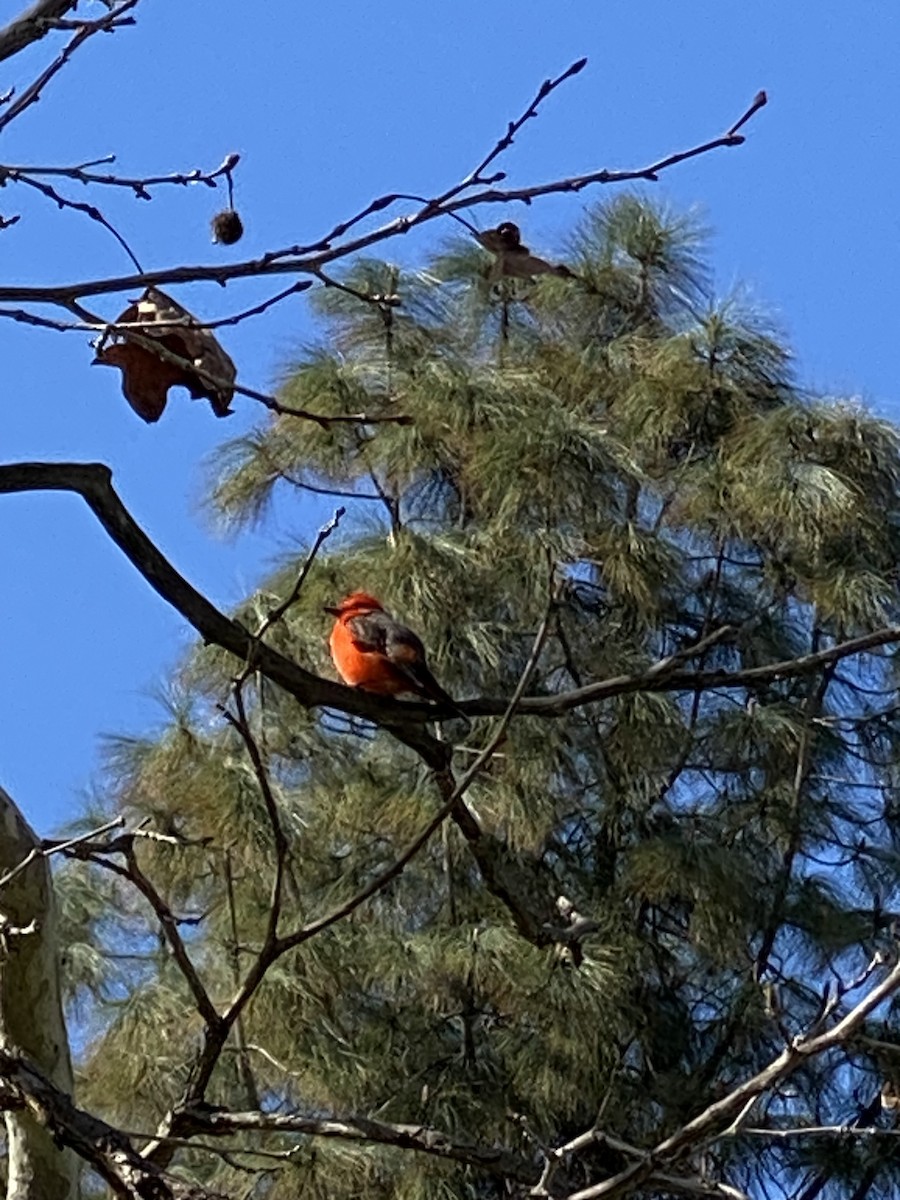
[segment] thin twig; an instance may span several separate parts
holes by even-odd
[[[588,59],[583,57],[573,63],[560,75],[554,79],[543,82],[534,98],[524,112],[517,118],[509,123],[506,131],[491,150],[471,172],[461,182],[428,203],[428,207],[442,208],[452,199],[467,189],[480,184],[492,184],[505,178],[505,173],[500,172],[487,179],[484,172],[502,153],[512,145],[516,135],[529,120],[537,117],[540,104],[555,90],[567,80],[581,72],[587,64]]]
[[[611,1200],[631,1193],[656,1169],[678,1159],[701,1145],[710,1145],[721,1138],[751,1098],[756,1098],[780,1084],[811,1058],[847,1041],[870,1013],[900,988],[900,962],[897,962],[842,1020],[823,1033],[798,1036],[771,1063],[712,1104],[650,1151],[645,1162],[629,1166],[606,1180],[570,1194],[566,1200]]]
[[[318,554],[325,541],[336,531],[346,512],[345,507],[340,506],[334,512],[330,520],[320,527],[310,550],[287,597],[279,604],[269,611],[256,633],[257,641],[261,641],[270,628],[282,619],[287,612],[299,598],[301,591]]]
[[[866,1139],[885,1137],[893,1138],[900,1137],[900,1128],[863,1127],[854,1125],[840,1125],[838,1126],[815,1126],[784,1128],[762,1127],[744,1127],[740,1130],[741,1136],[752,1136],[780,1140],[807,1137],[854,1138],[858,1137]],[[724,1136],[731,1131],[726,1130]]]
[[[111,31],[114,23],[120,24],[119,18],[125,13],[135,7],[139,0],[125,0],[98,20],[81,23],[74,35],[56,58],[0,115],[0,133],[26,109],[38,100],[43,89],[58,72],[65,66],[78,48],[95,33],[103,31]]]
[[[576,193],[590,186],[613,184],[641,179],[655,181],[661,173],[678,164],[722,148],[737,147],[745,141],[743,134],[729,133],[660,159],[642,168],[619,170],[604,169],[517,189],[500,189],[492,186],[438,205],[431,201],[413,213],[398,217],[375,229],[335,246],[333,242],[364,217],[389,206],[399,194],[380,197],[347,221],[341,223],[316,242],[269,252],[258,259],[211,266],[179,266],[135,275],[91,279],[54,286],[0,286],[0,303],[44,303],[65,305],[71,299],[181,283],[208,281],[222,285],[231,280],[275,274],[316,274],[332,263],[348,257],[442,216],[448,216],[486,204],[528,203],[546,195]],[[760,106],[754,102],[737,123],[742,125]]]
[[[243,686],[248,675],[244,674],[234,682],[233,695],[237,716],[219,706],[226,720],[241,736],[253,768],[266,810],[272,834],[276,858],[265,938],[259,955],[267,956],[277,940],[277,928],[282,907],[285,866],[288,849],[288,842],[281,823],[277,802],[273,792],[269,775],[257,742],[250,727],[243,696]]]
[[[24,176],[20,176],[17,181],[37,191],[54,202],[61,209],[69,209],[83,213],[106,229],[115,239],[128,256],[134,266],[139,272],[143,270],[141,263],[125,238],[95,205],[72,200],[64,196],[50,185],[39,180]]]
[[[23,860],[0,877],[0,891],[4,888],[33,862],[39,858],[47,858],[58,853],[63,853],[80,844],[91,841],[113,829],[120,828],[125,825],[125,817],[119,816],[86,833],[60,842],[54,841],[42,843],[40,847],[33,848]]]
[[[209,1028],[220,1028],[221,1019],[191,959],[179,930],[179,922],[168,905],[138,865],[132,845],[122,843],[124,839],[117,839],[115,852],[124,854],[126,862],[124,867],[106,858],[90,856],[90,861],[128,881],[145,897],[156,916],[173,956],[190,990],[199,1014]]]

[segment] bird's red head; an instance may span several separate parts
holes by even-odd
[[[337,606],[325,606],[325,611],[339,618],[362,613],[377,611],[383,611],[383,606],[379,600],[370,594],[363,591],[356,591],[343,598]]]

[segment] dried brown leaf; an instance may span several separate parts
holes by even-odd
[[[236,370],[233,362],[210,331],[201,327],[193,315],[158,289],[148,288],[138,300],[132,301],[116,320],[116,325],[135,325],[135,330],[114,330],[107,344],[98,349],[94,363],[118,367],[122,372],[122,391],[131,406],[144,421],[157,422],[165,409],[169,389],[174,386],[184,386],[193,398],[207,398],[217,417],[229,416]],[[149,339],[169,354],[159,354],[145,344]],[[138,334],[142,341],[135,340],[131,333]],[[175,355],[181,362],[174,361],[168,355]]]

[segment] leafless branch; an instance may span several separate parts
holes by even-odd
[[[260,671],[307,706],[327,706],[409,734],[412,728],[434,717],[436,706],[375,696],[319,678],[268,647],[256,646],[254,636],[237,622],[225,616],[180,576],[128,513],[112,486],[110,470],[102,464],[47,463],[23,463],[0,466],[0,493],[45,490],[62,490],[80,493],[114,541],[156,591],[182,614],[203,638],[233,652],[245,662],[253,651]],[[830,663],[900,641],[900,627],[891,626],[798,658],[736,671],[684,672],[680,665],[734,634],[733,627],[725,626],[638,674],[618,676],[553,696],[522,697],[515,708],[518,713],[551,717],[618,695],[643,691],[654,692],[706,689],[756,688],[812,672]],[[458,702],[460,710],[471,716],[503,715],[509,706],[508,699],[485,698]],[[443,766],[446,750],[441,748],[436,761],[433,738],[417,743],[433,764]]]
[[[243,696],[243,686],[247,676],[246,670],[234,683],[233,692],[236,716],[223,707],[222,711],[226,720],[240,735],[253,768],[266,810],[272,833],[276,859],[266,932],[261,953],[265,955],[277,939],[277,929],[281,911],[285,864],[288,851],[288,844],[281,822],[268,771],[258,744],[251,729]]]
[[[272,627],[283,618],[286,613],[297,601],[314,562],[325,541],[336,531],[347,510],[343,507],[338,507],[332,516],[318,531],[313,544],[288,595],[284,600],[269,611],[256,634],[257,640],[261,640]]]
[[[224,387],[255,400],[274,413],[311,421],[324,429],[336,424],[359,425],[396,424],[405,426],[413,422],[408,414],[322,414],[284,404],[274,396],[235,382],[227,381],[185,359],[156,340],[141,336],[148,326],[139,322],[108,322],[98,318],[93,320],[79,305],[78,310],[87,319],[71,322],[45,317],[19,309],[0,309],[0,317],[33,326],[61,332],[93,332],[104,336],[123,334],[136,343],[150,350],[163,360],[185,367],[214,386]],[[313,285],[311,281],[299,281],[270,298],[237,314],[209,322],[197,322],[197,328],[210,330],[229,325],[236,325],[248,318],[260,314],[290,295],[301,293]],[[371,302],[382,303],[378,298],[369,298]],[[74,302],[68,302],[66,307],[75,308]]]
[[[92,861],[131,883],[149,903],[168,943],[173,957],[189,988],[200,1016],[210,1028],[219,1028],[221,1019],[195,967],[179,930],[179,921],[152,883],[147,877],[138,864],[131,839],[118,839],[115,847],[103,852],[104,856],[111,852],[123,854],[126,860],[125,867],[95,853],[90,856]]]
[[[616,1175],[599,1183],[570,1194],[566,1200],[598,1200],[627,1195],[647,1179],[651,1172],[677,1161],[692,1150],[713,1143],[726,1135],[735,1118],[751,1100],[779,1085],[808,1060],[847,1041],[871,1012],[900,988],[900,962],[897,962],[871,990],[840,1021],[821,1033],[798,1036],[766,1067],[710,1105],[694,1118],[653,1148],[644,1162],[630,1165]]]
[[[116,156],[112,154],[71,166],[52,165],[0,164],[0,177],[16,183],[24,176],[36,176],[64,177],[83,184],[113,187],[131,190],[139,199],[152,200],[149,188],[163,185],[189,186],[197,183],[215,189],[220,178],[228,179],[240,161],[240,155],[231,152],[214,170],[204,172],[197,168],[187,172],[176,172],[160,175],[135,178],[109,173],[98,173],[90,171],[91,167],[116,162]]]
[[[65,304],[83,297],[137,290],[145,287],[207,281],[222,285],[232,280],[276,274],[319,274],[329,265],[441,217],[487,204],[518,202],[527,203],[546,195],[580,192],[587,187],[638,180],[656,180],[662,172],[682,162],[724,147],[734,147],[743,144],[744,135],[732,132],[658,160],[642,168],[622,170],[603,170],[518,189],[501,190],[491,186],[440,204],[432,199],[412,214],[403,215],[375,229],[336,245],[332,244],[364,218],[385,209],[401,198],[402,193],[393,193],[374,200],[353,217],[335,226],[328,234],[314,242],[270,252],[255,260],[208,266],[181,266],[133,275],[84,280],[61,285],[0,287],[0,303]],[[742,125],[762,105],[759,96],[732,128]]]
[[[136,270],[140,271],[143,269],[139,260],[121,232],[111,223],[95,205],[73,200],[63,195],[49,184],[22,174],[17,182],[32,188],[51,200],[61,209],[67,209],[83,213],[110,233],[129,257]]]
[[[189,1111],[187,1117],[190,1129],[207,1136],[225,1136],[244,1130],[286,1133],[377,1144],[410,1150],[476,1167],[489,1174],[528,1185],[535,1181],[536,1171],[528,1161],[500,1147],[481,1147],[460,1141],[441,1131],[420,1125],[390,1123],[358,1116],[335,1118],[312,1117],[299,1114],[271,1114],[258,1112],[236,1113],[193,1113]]]
[[[86,833],[64,841],[50,841],[42,842],[41,846],[33,849],[23,860],[0,877],[0,891],[4,888],[33,862],[39,858],[47,858],[56,853],[63,853],[80,844],[91,841],[112,829],[121,828],[125,823],[124,817],[118,816],[93,829]]]
[[[21,1054],[0,1048],[0,1074],[6,1090],[51,1132],[58,1144],[70,1148],[95,1170],[116,1196],[131,1200],[146,1200],[151,1196],[156,1200],[226,1200],[219,1193],[168,1174],[140,1156],[121,1131],[76,1107],[69,1096],[55,1085]]]
[[[459,183],[427,204],[436,208],[443,207],[451,200],[463,192],[474,186],[485,185],[489,186],[505,178],[505,173],[499,172],[488,178],[484,175],[488,167],[507,149],[512,145],[516,135],[528,121],[537,117],[540,105],[549,95],[566,81],[581,72],[587,64],[587,58],[583,57],[573,63],[560,75],[554,79],[544,81],[527,109],[517,118],[508,124],[506,132],[472,172]]]
[[[140,261],[120,230],[110,221],[96,205],[74,200],[66,196],[42,177],[48,176],[65,177],[81,182],[129,188],[139,198],[150,200],[152,196],[148,189],[152,185],[202,183],[215,188],[217,178],[224,176],[231,187],[231,173],[240,157],[232,153],[215,171],[204,173],[196,171],[185,174],[152,177],[142,180],[88,173],[82,166],[66,167],[36,167],[0,165],[0,183],[18,183],[33,189],[56,204],[58,208],[81,212],[110,232],[128,256],[138,272],[143,270]],[[249,310],[240,317],[224,319],[216,324],[236,324],[243,316],[256,315],[288,295],[303,290],[311,284],[300,282],[269,300]],[[108,156],[95,162],[114,162],[114,156]],[[6,222],[6,226],[15,223],[17,217]]]
[[[224,1137],[247,1131],[287,1134],[380,1145],[411,1151],[469,1166],[496,1178],[530,1187],[529,1196],[547,1196],[560,1193],[544,1190],[533,1162],[502,1147],[478,1145],[457,1139],[440,1130],[419,1124],[392,1123],[360,1116],[336,1117],[311,1116],[297,1113],[230,1112],[187,1110],[183,1132],[179,1136],[165,1139],[168,1144],[198,1146],[186,1134],[193,1133],[209,1137]],[[699,1177],[653,1171],[646,1182],[677,1194],[723,1200],[749,1200],[743,1191],[720,1182],[703,1180]],[[254,1154],[254,1149],[237,1145],[230,1148],[233,1153]],[[276,1154],[288,1161],[297,1154],[295,1148]],[[207,1151],[214,1152],[215,1146],[206,1146]]]
[[[366,293],[328,275],[322,271],[316,271],[316,276],[326,287],[338,290],[359,300],[363,303],[376,307],[385,315],[390,313],[392,309],[401,305],[403,300],[396,294]]]
[[[128,339],[148,349],[162,359],[183,367],[215,387],[230,389],[234,392],[255,400],[272,412],[281,415],[287,415],[310,421],[326,429],[336,424],[361,425],[393,424],[407,425],[412,423],[412,418],[406,414],[371,415],[363,413],[326,415],[284,404],[275,397],[233,381],[223,379],[212,372],[172,351],[155,339],[143,336],[134,329],[128,333]],[[111,333],[117,328],[114,323],[106,326],[106,330]]]
[[[760,689],[780,681],[808,674],[837,661],[900,642],[900,627],[890,626],[834,645],[824,650],[771,664],[733,671],[723,670],[687,672],[674,669],[710,646],[706,638],[636,675],[621,675],[554,696],[523,699],[519,710],[524,714],[557,717],[566,712],[619,695],[641,692],[691,691],[697,688],[709,690]],[[500,699],[480,699],[461,702],[461,707],[470,715],[495,715],[503,710],[505,702]],[[733,632],[723,628],[710,636],[719,640]]]
[[[771,1127],[745,1127],[740,1130],[741,1136],[752,1136],[775,1140],[796,1139],[806,1137],[847,1138],[875,1139],[900,1137],[900,1128],[863,1127],[855,1125],[837,1125],[835,1126],[804,1126],[787,1128]]]
[[[431,766],[444,766],[448,748],[435,740],[424,727],[424,722],[434,717],[435,706],[410,704],[372,694],[318,677],[255,638],[243,625],[219,611],[180,575],[129,514],[113,488],[110,469],[103,464],[25,463],[0,467],[0,494],[36,490],[64,490],[80,494],[106,531],[153,588],[185,618],[206,641],[234,653],[240,662],[254,661],[256,669],[306,707],[326,706],[387,726]]]
[[[15,310],[0,310],[0,317],[54,331],[104,334],[125,333],[146,329],[146,324],[139,322],[110,322],[101,320],[69,322],[56,318],[51,318],[19,309]],[[302,293],[314,285],[311,280],[301,280],[257,304],[243,309],[237,313],[208,322],[197,321],[197,327],[209,330],[241,324],[247,319],[261,314],[290,296]]]
[[[0,466],[0,493],[61,489],[81,494],[113,540],[157,592],[183,615],[204,639],[226,648],[246,662],[254,646],[253,635],[237,622],[225,616],[180,576],[128,513],[112,486],[110,470],[102,464],[49,463],[23,463]],[[834,645],[817,653],[754,668],[697,672],[678,670],[683,664],[733,635],[733,627],[725,626],[635,675],[621,675],[557,695],[520,698],[516,713],[552,717],[624,693],[757,688],[813,672],[832,662],[900,642],[900,627],[892,626]],[[317,677],[270,648],[258,646],[257,669],[308,707],[323,705],[385,725],[406,736],[441,710],[437,706],[378,697]],[[458,707],[469,716],[504,715],[510,700],[484,698],[460,701]],[[446,750],[425,734],[425,741],[415,742],[433,765],[444,765]]]
[[[28,10],[0,30],[0,62],[17,54],[27,46],[45,36],[49,29],[51,21],[63,18],[65,14],[76,6],[78,0],[38,0]]]
[[[121,18],[138,4],[138,0],[124,0],[98,20],[79,23],[76,32],[57,57],[0,115],[0,132],[40,98],[41,92],[50,81],[68,62],[77,49],[94,34],[100,32],[110,32],[124,23]],[[28,20],[28,15],[19,21],[20,39],[29,29],[34,34],[18,45],[17,49],[41,36],[51,27],[54,19],[53,10],[60,9],[61,15],[75,5],[45,3],[34,6],[28,26],[23,26],[22,22]],[[11,26],[0,34],[0,59],[9,55],[3,53],[3,39],[5,33],[9,38]]]

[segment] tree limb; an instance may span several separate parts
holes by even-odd
[[[0,62],[17,54],[27,46],[44,37],[51,27],[49,22],[63,17],[76,6],[78,0],[38,0],[28,10],[0,30]]]
[[[120,1131],[75,1106],[69,1095],[54,1084],[23,1055],[0,1049],[0,1075],[7,1089],[52,1136],[59,1144],[72,1150],[93,1168],[109,1186],[114,1194],[127,1200],[219,1200],[225,1200],[220,1194],[167,1174],[140,1156]]]
[[[629,1194],[660,1167],[676,1161],[690,1151],[718,1140],[727,1134],[729,1125],[750,1100],[779,1085],[810,1058],[845,1042],[876,1007],[895,993],[900,986],[900,960],[858,1004],[832,1027],[820,1033],[808,1033],[797,1037],[766,1067],[712,1104],[649,1152],[644,1162],[631,1165],[613,1177],[569,1195],[566,1200],[608,1200]]]
[[[587,187],[639,180],[656,181],[660,173],[684,161],[718,149],[743,145],[744,135],[731,131],[721,136],[667,156],[641,168],[622,170],[604,169],[543,184],[514,189],[484,188],[442,203],[440,197],[427,202],[414,213],[402,215],[377,228],[336,245],[332,245],[363,218],[389,207],[405,196],[395,192],[377,198],[351,218],[336,225],[330,232],[315,242],[266,253],[257,259],[227,264],[170,267],[155,271],[47,286],[12,285],[0,287],[0,303],[29,303],[65,305],[80,298],[180,283],[208,281],[222,285],[234,279],[283,274],[321,274],[323,268],[441,217],[486,204],[520,202],[528,204],[540,196],[579,192]],[[766,102],[761,92],[732,129],[736,129]]]
[[[103,464],[23,463],[0,467],[0,494],[42,490],[70,491],[82,496],[113,541],[131,561],[148,583],[192,625],[205,641],[222,647],[281,687],[306,707],[325,706],[367,719],[393,731],[399,740],[420,754],[427,764],[440,770],[446,763],[450,751],[424,728],[424,722],[440,711],[435,707],[412,705],[373,695],[314,675],[260,640],[237,621],[226,616],[181,576],[133,519],[112,486],[111,470]]]
[[[721,670],[688,672],[676,669],[685,661],[699,654],[709,646],[707,638],[657,663],[640,674],[616,676],[567,692],[544,697],[525,697],[518,709],[522,714],[555,717],[584,706],[617,696],[637,692],[662,692],[702,690],[761,689],[779,681],[812,673],[820,668],[855,655],[900,642],[900,626],[889,626],[834,645],[824,650],[771,664],[733,671]],[[499,698],[480,698],[459,703],[460,709],[472,716],[497,715],[504,710],[505,701]],[[719,641],[728,634],[728,630],[718,630],[715,635]]]

